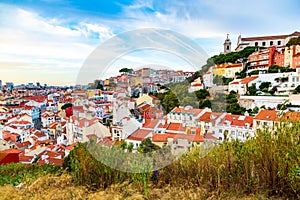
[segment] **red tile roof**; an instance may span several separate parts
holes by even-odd
[[[247,77],[243,79],[239,82],[241,82],[241,84],[246,84],[258,78],[260,76],[249,76],[251,77]]]
[[[23,150],[15,149],[6,149],[8,150],[4,150],[0,151],[0,153],[12,154],[15,153],[19,154],[19,153],[23,152]]]
[[[157,124],[159,123],[159,119],[145,119],[145,123],[143,124],[143,128],[149,128],[154,129]]]
[[[226,121],[230,122],[230,125],[233,126],[238,126],[243,127],[248,123],[250,126],[250,128],[253,124],[253,116],[236,115],[231,114],[227,114],[221,122],[221,124],[226,124]]]
[[[261,110],[255,117],[254,119],[257,120],[275,121],[278,120],[278,111],[274,110]]]
[[[289,111],[285,113],[284,114],[281,119],[283,120],[287,120],[296,121],[300,120],[300,112],[293,112]]]
[[[216,120],[218,117],[222,115],[222,113],[210,112],[206,112],[197,119],[200,121],[211,122]]]
[[[153,130],[149,130],[139,129],[137,130],[130,135],[127,139],[141,141],[145,139],[152,131]]]
[[[177,107],[175,108],[170,112],[178,112],[189,113],[193,113],[195,117],[196,116],[201,112],[204,110],[202,109],[193,109],[195,108],[190,109],[180,108]]]
[[[167,131],[183,131],[183,133],[186,129],[186,127],[184,127],[182,123],[170,123],[167,129]]]

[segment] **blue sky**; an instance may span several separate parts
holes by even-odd
[[[84,61],[96,47],[110,38],[123,32],[143,28],[162,28],[172,30],[187,36],[196,42],[210,55],[217,54],[222,51],[222,45],[228,32],[234,49],[237,37],[240,33],[243,37],[267,35],[287,34],[300,30],[300,22],[299,1],[295,0],[242,0],[187,0],[183,1],[167,0],[126,0],[122,1],[86,0],[73,1],[69,0],[18,0],[12,1],[2,0],[0,5],[0,78],[3,82],[10,81],[17,83],[39,82],[57,85],[74,84],[78,73]],[[165,53],[149,51],[142,51],[131,55],[127,55],[112,64],[112,69],[106,76],[112,75],[113,71],[125,66],[136,67],[147,64],[161,64],[178,69],[183,68],[188,70],[188,63]]]

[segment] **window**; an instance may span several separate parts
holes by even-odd
[[[227,46],[226,49],[229,50],[229,46]]]
[[[219,129],[219,133],[222,133],[222,129]]]
[[[273,44],[273,41],[270,41],[270,46],[274,45]]]
[[[268,125],[268,122],[265,122],[263,123],[265,127],[266,126]]]
[[[281,45],[281,41],[277,41],[277,45]]]
[[[266,42],[262,42],[262,46],[266,46]]]
[[[255,42],[255,46],[258,46],[258,42]]]

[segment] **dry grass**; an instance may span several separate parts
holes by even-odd
[[[166,186],[162,188],[155,188],[150,186],[149,193],[147,196],[143,195],[136,185],[125,182],[121,184],[111,186],[105,190],[95,191],[88,190],[86,187],[80,186],[75,186],[72,182],[72,178],[68,175],[63,175],[60,177],[53,177],[45,176],[38,179],[30,185],[24,186],[23,188],[19,189],[11,185],[0,186],[0,190],[1,194],[0,199],[6,200],[17,199],[24,200],[31,199],[29,200],[51,199],[57,200],[64,199],[100,199],[107,200],[105,199],[117,200],[122,199],[127,200],[131,199],[138,200],[148,199],[153,200],[159,199],[163,200],[180,199],[190,199],[194,200],[205,199],[242,199],[247,200],[262,199],[268,199],[263,195],[235,196],[223,194],[221,196],[215,193],[209,193],[199,187],[195,187],[188,189],[181,187],[176,187]]]

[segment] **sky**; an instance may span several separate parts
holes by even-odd
[[[289,34],[295,31],[300,31],[300,2],[296,0],[206,0],[124,0],[120,1],[108,0],[27,0],[1,0],[0,5],[0,77],[1,82],[13,82],[17,84],[35,82],[45,83],[52,85],[65,85],[76,84],[80,71],[86,60],[96,48],[104,44],[112,38],[128,31],[138,30],[144,28],[161,28],[179,33],[190,39],[198,45],[210,56],[220,53],[223,49],[223,45],[227,33],[232,43],[232,50],[236,47],[237,38],[240,33],[244,37],[284,34]],[[159,64],[174,69],[196,70],[185,60],[172,53],[156,50],[139,49],[141,50],[122,55],[110,63],[110,68],[98,76],[102,78],[108,77],[117,73],[120,68],[124,67],[137,68],[142,65],[153,64]]]

